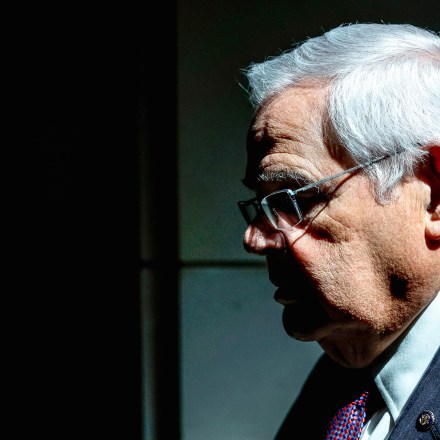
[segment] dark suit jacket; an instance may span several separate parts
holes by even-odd
[[[399,440],[426,439],[440,438],[439,436],[440,402],[440,350],[438,350],[417,387],[412,394],[402,411],[388,440]],[[426,410],[430,411],[434,416],[434,426],[427,430],[419,422],[419,416]]]
[[[300,394],[291,408],[277,434],[274,440],[293,440],[303,438],[310,440],[320,440],[325,438],[326,431],[333,416],[340,407],[357,398],[366,389],[372,390],[367,402],[367,413],[372,414],[384,404],[373,382],[371,374],[368,370],[351,370],[340,367],[325,354],[321,357],[305,383]],[[440,350],[438,350],[418,385],[410,397],[400,415],[392,432],[387,440],[427,440],[438,438],[435,431],[439,432],[440,410]],[[436,419],[434,426],[429,429],[427,425],[421,425],[418,421],[420,414],[424,411],[430,411]]]

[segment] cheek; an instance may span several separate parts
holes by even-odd
[[[374,266],[364,243],[350,228],[345,227],[341,224],[334,224],[330,228],[330,221],[325,225],[323,221],[320,225],[316,224],[308,229],[307,233],[290,245],[292,252],[321,292],[329,299],[344,295],[352,284],[370,279]]]
[[[369,244],[356,229],[333,219],[327,218],[326,221],[316,222],[308,231],[295,241],[289,243],[292,252],[316,287],[322,303],[330,315],[344,314],[364,321],[372,319],[365,316],[373,303],[379,304],[383,303],[386,284],[385,278],[374,256],[375,252],[371,252]]]
[[[310,270],[326,273],[331,277],[336,273],[342,274],[349,267],[365,256],[365,251],[363,243],[354,227],[342,219],[322,215],[307,226],[300,238],[290,243],[292,250],[300,261]]]
[[[308,269],[318,277],[327,277],[329,282],[333,281],[340,285],[349,284],[353,282],[374,282],[376,287],[385,287],[387,278],[390,274],[388,269],[394,265],[406,265],[402,259],[409,254],[416,255],[417,246],[413,245],[423,239],[423,231],[412,227],[403,229],[403,225],[413,225],[406,217],[408,213],[401,210],[394,206],[381,206],[375,203],[369,194],[356,197],[361,203],[353,204],[346,200],[348,196],[336,200],[330,203],[325,212],[318,216],[309,224],[300,238],[292,243],[292,248],[298,257]]]

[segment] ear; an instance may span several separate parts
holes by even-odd
[[[425,167],[426,172],[425,176],[426,177],[431,189],[430,198],[430,203],[427,209],[426,216],[426,237],[431,241],[440,241],[440,145],[429,146],[429,166]]]

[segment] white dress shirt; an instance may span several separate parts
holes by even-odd
[[[413,325],[395,345],[397,347],[392,357],[378,366],[374,381],[387,407],[376,412],[366,424],[361,435],[361,440],[385,440],[394,426],[398,417],[411,394],[416,387],[426,369],[440,346],[440,291],[435,298],[421,314]]]

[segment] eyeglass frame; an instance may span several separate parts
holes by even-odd
[[[252,224],[254,220],[250,218],[246,210],[246,206],[253,205],[256,209],[257,214],[261,210],[263,211],[275,230],[283,230],[283,228],[279,228],[272,220],[267,201],[268,198],[276,194],[284,193],[288,194],[296,211],[299,220],[296,224],[291,226],[292,227],[296,226],[302,221],[304,217],[299,207],[295,196],[298,193],[303,192],[321,185],[328,181],[363,168],[370,166],[375,163],[395,155],[398,152],[381,156],[355,166],[336,174],[306,185],[295,190],[292,190],[287,188],[276,191],[269,194],[259,201],[257,197],[242,201],[237,202],[240,211],[248,225]]]

